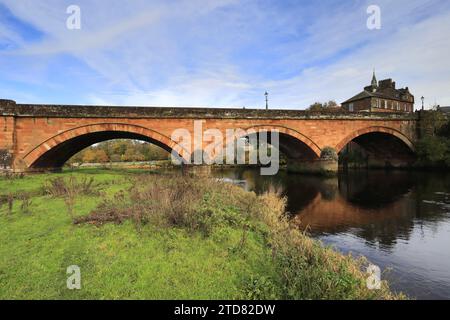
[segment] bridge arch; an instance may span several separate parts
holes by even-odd
[[[341,142],[337,144],[335,148],[338,153],[341,152],[346,145],[357,138],[367,134],[374,133],[379,133],[392,136],[400,140],[413,152],[415,152],[415,147],[411,140],[405,135],[399,131],[394,129],[380,126],[373,126],[358,130],[345,137]]]
[[[186,150],[168,137],[151,129],[136,125],[124,123],[100,123],[82,126],[58,133],[35,147],[22,158],[30,169],[45,169],[62,167],[67,160],[80,151],[96,143],[114,139],[133,139],[145,141],[159,146],[169,152],[175,151],[181,159],[189,159],[190,156]]]
[[[293,129],[284,126],[270,125],[255,125],[257,126],[252,126],[246,129],[247,133],[253,130],[259,132],[263,131],[270,132],[276,130],[280,133],[280,147],[281,151],[289,156],[294,151],[303,152],[303,157],[316,158],[320,158],[321,154],[321,148],[313,141],[305,135]],[[300,150],[287,150],[291,147],[300,148]],[[293,159],[299,156],[291,156]]]
[[[336,146],[336,150],[340,155],[340,161],[345,168],[351,159],[356,157],[356,164],[359,166],[363,165],[369,167],[378,168],[399,167],[397,168],[409,167],[415,162],[416,158],[415,147],[411,140],[401,132],[394,129],[379,126],[375,126],[358,130],[349,135]]]
[[[263,132],[267,132],[278,131],[280,135],[279,144],[280,144],[279,148],[281,152],[291,159],[308,159],[312,160],[320,158],[321,150],[318,145],[305,135],[293,129],[284,126],[270,125],[255,125],[239,130],[235,130],[232,137],[227,137],[226,141],[230,141],[230,138],[237,139]],[[221,150],[225,147],[223,143],[220,143],[216,146]]]

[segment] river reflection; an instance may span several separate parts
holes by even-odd
[[[294,221],[301,229],[306,230],[313,236],[343,252],[366,256],[374,263],[385,269],[391,269],[384,277],[390,280],[395,290],[400,290],[416,298],[423,299],[450,299],[450,174],[440,174],[376,171],[353,172],[326,179],[309,176],[296,175],[280,172],[277,176],[269,177],[260,176],[258,170],[241,169],[217,171],[217,176],[244,181],[244,186],[247,190],[262,193],[271,185],[280,186],[288,200],[288,209]]]

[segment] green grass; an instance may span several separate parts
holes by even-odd
[[[129,174],[138,173],[140,172],[137,170],[120,170],[110,169],[106,170],[98,169],[87,169],[80,169],[73,171],[67,169],[60,173],[50,173],[32,174],[14,178],[15,179],[8,179],[0,177],[0,195],[5,195],[11,192],[13,193],[24,192],[38,192],[47,180],[57,177],[66,177],[72,175],[76,177],[94,177],[97,182],[102,183],[109,181],[114,181]]]
[[[31,215],[20,213],[20,200],[15,201],[12,216],[6,216],[6,204],[0,210],[0,283],[0,299],[7,299],[224,299],[237,297],[240,293],[241,284],[248,275],[266,274],[272,268],[267,258],[268,250],[262,246],[256,234],[249,239],[249,246],[253,249],[245,255],[237,254],[230,250],[240,242],[242,232],[230,228],[205,239],[200,233],[192,234],[180,228],[160,229],[147,225],[139,233],[130,221],[121,225],[110,224],[99,227],[91,225],[72,225],[63,200],[46,196],[32,197]],[[116,192],[129,186],[123,177],[129,173],[94,170],[84,170],[76,173],[65,172],[56,176],[68,176],[73,174],[77,177],[94,176],[96,182],[106,183],[102,188],[107,198]],[[11,181],[0,180],[0,195],[11,191],[17,194],[23,191],[38,192],[50,175],[34,175]],[[71,265],[79,265],[82,275],[82,290],[67,290],[66,285],[66,268]],[[75,212],[79,215],[86,215],[97,206],[101,199],[97,197],[84,196],[76,201]],[[117,181],[121,183],[110,185],[106,184]]]
[[[161,173],[145,174],[139,170],[116,170],[85,169],[55,174],[34,175],[10,180],[0,179],[0,299],[269,299],[395,299],[404,297],[392,294],[385,282],[381,291],[367,290],[366,276],[362,271],[367,262],[342,255],[308,237],[291,226],[284,216],[285,200],[273,193],[259,196],[232,185],[201,178],[190,179]],[[63,178],[69,183],[74,183],[74,176],[76,181],[93,177],[97,194],[77,195],[74,210],[75,220],[68,213],[67,197],[50,196],[44,189],[50,179]],[[66,268],[75,264],[81,268],[82,290],[68,290]],[[31,195],[30,213],[25,213],[21,206],[23,193]],[[105,223],[103,217],[127,217],[123,223]],[[7,199],[11,193],[14,197],[12,212],[9,214]]]

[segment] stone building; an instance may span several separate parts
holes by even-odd
[[[408,87],[399,89],[396,88],[396,83],[390,79],[382,80],[378,82],[376,78],[375,72],[374,72],[371,85],[365,87],[363,91],[350,99],[342,103],[343,109],[350,112],[414,112],[414,96],[409,91]]]
[[[440,110],[445,113],[449,113],[450,115],[450,106],[442,106],[444,107],[439,107],[439,111]]]

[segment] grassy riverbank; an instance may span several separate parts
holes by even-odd
[[[399,298],[389,291],[385,282],[381,290],[367,290],[365,270],[366,261],[342,255],[309,238],[292,227],[284,217],[285,201],[274,192],[260,196],[245,191],[238,187],[209,179],[193,179],[171,174],[145,174],[140,171],[122,171],[89,169],[50,175],[38,175],[12,179],[0,179],[0,257],[0,299],[386,299]],[[82,290],[67,290],[66,285],[66,267],[77,264],[81,269]]]

